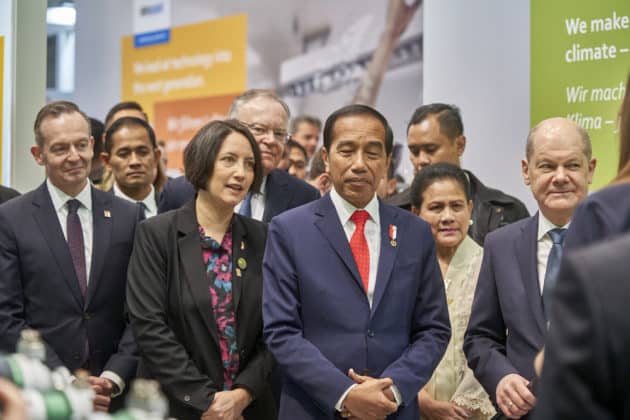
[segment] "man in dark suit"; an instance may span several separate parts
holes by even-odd
[[[533,415],[534,420],[556,420],[595,419],[599,420],[630,419],[630,362],[628,358],[630,351],[630,319],[627,308],[630,301],[630,284],[627,280],[630,269],[630,234],[618,239],[568,253],[562,264],[554,297],[554,304],[545,349],[545,360],[539,390],[539,400]]]
[[[435,247],[429,226],[411,213],[382,203],[376,196],[376,190],[387,169],[391,156],[393,136],[385,118],[374,109],[361,105],[352,105],[335,111],[326,122],[324,130],[324,159],[328,163],[334,188],[330,193],[318,200],[275,217],[270,224],[263,266],[263,315],[265,340],[285,375],[279,411],[279,419],[332,419],[340,414],[363,419],[380,418],[395,413],[397,419],[418,419],[417,393],[428,380],[443,355],[450,336],[450,330],[443,283],[435,255]]]
[[[523,418],[535,404],[535,398],[528,386],[530,380],[534,378],[533,362],[536,355],[543,347],[552,295],[561,255],[563,238],[576,206],[586,195],[597,162],[591,156],[591,145],[587,132],[572,121],[562,118],[552,118],[541,122],[530,131],[527,141],[526,159],[521,162],[524,180],[531,189],[540,209],[536,215],[492,232],[486,237],[483,259],[464,345],[468,363],[475,375],[501,411],[509,418]]]
[[[1,204],[7,201],[20,195],[21,194],[17,191],[13,189],[0,185],[0,204]]]
[[[439,103],[434,103],[419,107],[414,112],[408,125],[407,132],[407,137],[410,159],[416,173],[423,168],[433,163],[445,162],[460,166],[460,160],[466,146],[462,119],[459,110],[456,106]],[[515,197],[506,194],[499,190],[487,187],[471,172],[466,170],[474,208],[471,219],[472,223],[469,229],[469,236],[483,247],[485,236],[490,232],[500,227],[530,216],[523,203]],[[411,206],[410,188],[386,200],[389,204],[410,210]]]
[[[288,106],[275,93],[265,90],[248,90],[235,99],[229,111],[229,117],[237,119],[247,126],[259,144],[263,161],[263,173],[264,177],[260,192],[246,196],[245,200],[235,209],[238,213],[267,223],[275,216],[287,210],[320,198],[318,191],[305,182],[297,179],[286,172],[275,169],[280,161],[287,136],[287,128],[290,114]],[[191,184],[182,176],[167,183],[161,195],[158,209],[160,213],[181,207],[185,203],[193,199],[195,192]]]
[[[108,409],[111,395],[120,394],[136,370],[135,345],[125,319],[124,304],[127,265],[131,253],[136,222],[139,215],[137,207],[111,195],[92,188],[88,181],[93,143],[87,118],[74,103],[60,101],[48,104],[39,111],[35,123],[36,144],[31,150],[36,162],[45,167],[47,179],[40,187],[17,198],[0,207],[0,345],[4,351],[13,351],[22,329],[31,328],[39,330],[46,345],[46,363],[51,367],[65,366],[71,371],[81,368],[89,369],[91,384],[98,394],[95,404],[97,409]]]
[[[105,135],[104,151],[101,156],[106,167],[111,173],[114,179],[114,183],[111,192],[118,197],[134,203],[138,203],[145,218],[155,216],[157,212],[158,195],[153,185],[161,155],[161,151],[157,146],[155,134],[151,127],[145,120],[135,117],[123,117],[114,121],[108,129]]]

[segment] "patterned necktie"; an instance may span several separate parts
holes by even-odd
[[[542,298],[546,319],[549,321],[552,294],[556,283],[562,255],[562,249],[566,231],[566,229],[557,228],[549,231],[548,234],[552,240],[553,244],[547,261],[547,266],[544,281]]]
[[[356,210],[352,215],[350,219],[355,223],[355,230],[350,241],[350,246],[362,280],[366,294],[368,293],[370,265],[370,257],[368,245],[364,232],[365,224],[369,217],[369,213],[364,210]]]
[[[75,271],[81,292],[84,297],[87,289],[87,283],[86,266],[84,245],[84,241],[81,223],[78,213],[78,209],[82,204],[76,199],[67,200],[68,215],[67,216],[67,241],[71,255]]]
[[[245,197],[241,204],[241,206],[239,210],[239,214],[248,217],[252,218],[251,207],[251,192],[248,192]]]

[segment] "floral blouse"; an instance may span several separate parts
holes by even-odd
[[[230,390],[239,368],[239,354],[237,348],[235,317],[232,288],[232,233],[230,228],[225,234],[221,244],[207,235],[202,227],[198,226],[201,239],[203,261],[206,268],[206,277],[210,283],[209,292],[211,299],[213,315],[218,329],[220,350],[223,366],[224,390]]]

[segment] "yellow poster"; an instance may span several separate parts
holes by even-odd
[[[0,179],[2,172],[2,161],[3,139],[3,102],[4,94],[3,90],[4,80],[4,44],[4,37],[0,35]]]
[[[122,38],[122,100],[134,100],[140,103],[152,121],[155,102],[239,93],[245,90],[246,84],[246,15],[236,15],[215,20],[171,28],[170,40],[166,43],[135,48],[133,36],[127,36]]]

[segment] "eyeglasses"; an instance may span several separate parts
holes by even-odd
[[[282,144],[288,140],[288,131],[279,129],[275,130],[265,125],[256,123],[251,124],[241,121],[240,122],[248,128],[254,137],[261,137],[270,132],[272,132],[274,139]]]

